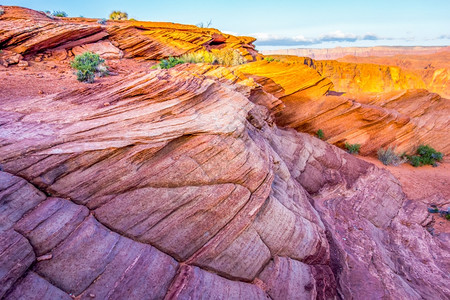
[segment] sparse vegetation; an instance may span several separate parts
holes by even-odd
[[[58,17],[66,17],[68,16],[66,12],[62,11],[54,11],[52,14],[53,16]]]
[[[265,57],[264,60],[268,62],[271,62],[275,60],[273,57]]]
[[[104,60],[97,54],[90,52],[86,52],[82,54],[75,57],[71,64],[72,68],[77,69],[76,73],[78,81],[84,82],[93,83],[96,76],[102,77],[108,75],[108,71],[107,66],[104,65]]]
[[[409,163],[415,167],[417,167],[425,165],[431,165],[435,167],[437,166],[437,162],[441,162],[443,158],[443,154],[440,152],[438,152],[433,148],[427,145],[420,145],[417,150],[416,153],[418,155],[406,155],[407,160],[408,158]]]
[[[389,147],[385,149],[381,148],[377,151],[378,159],[385,165],[392,165],[397,166],[405,162],[407,160],[401,157],[404,155],[402,155],[396,154],[395,149],[396,148],[393,148]]]
[[[114,20],[127,20],[128,18],[128,14],[125,12],[118,11],[114,11],[110,14],[109,19]]]
[[[317,137],[322,140],[323,140],[325,136],[324,137],[324,133],[322,129],[319,129],[316,134],[317,134]]]
[[[204,51],[206,50],[190,53],[185,54],[179,57],[170,57],[166,59],[161,60],[159,64],[154,66],[153,68],[168,69],[173,67],[179,64],[188,63],[200,63],[217,64],[227,66],[234,66],[242,64],[246,62],[245,58],[241,54],[238,50],[232,49],[225,50],[213,50],[212,52]]]
[[[159,68],[164,69],[169,69],[177,65],[185,63],[183,60],[177,57],[169,57],[169,58],[161,60],[159,64],[158,63]]]
[[[101,24],[102,25],[106,25],[107,24],[107,20],[103,18],[103,19],[98,20],[97,23]]]
[[[213,50],[212,52],[214,55],[216,59],[216,63],[220,65],[229,66],[235,66],[243,64],[247,61],[245,59],[242,55],[238,50],[234,49],[227,49],[225,50]]]
[[[216,58],[214,54],[210,52],[203,50],[205,51],[201,51],[183,54],[180,58],[181,59],[186,63],[206,63],[213,64],[216,60]]]
[[[360,144],[349,144],[347,141],[345,144],[345,148],[346,148],[348,153],[353,154],[358,154],[361,146]]]

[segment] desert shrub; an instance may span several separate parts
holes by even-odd
[[[63,11],[54,11],[52,14],[53,16],[58,17],[67,17],[67,13]]]
[[[104,60],[97,54],[90,52],[86,52],[82,54],[75,56],[74,60],[71,63],[71,67],[77,70],[76,74],[79,81],[91,83],[94,82],[95,76],[102,77],[108,75],[108,71],[107,66],[104,65]]]
[[[317,137],[322,140],[324,139],[324,133],[322,129],[319,129],[316,134],[317,134]]]
[[[221,65],[228,66],[235,66],[243,64],[247,61],[245,59],[242,55],[238,50],[232,49],[227,49],[225,50],[214,50],[211,52],[215,55],[216,59],[216,63]]]
[[[345,148],[346,148],[348,153],[353,154],[358,154],[361,146],[360,144],[349,144],[347,141],[345,144]]]
[[[5,12],[3,8],[0,8],[0,16],[4,14]]]
[[[272,57],[265,57],[264,60],[267,60],[265,61],[270,62],[271,62],[276,60]]]
[[[156,66],[162,69],[169,69],[177,65],[185,63],[184,62],[181,58],[175,57],[169,57],[169,58],[161,60],[159,64]]]
[[[437,162],[441,162],[443,158],[443,154],[440,152],[438,152],[433,148],[427,145],[420,145],[417,150],[416,153],[418,155],[406,156],[410,164],[416,167],[427,165],[437,166]]]
[[[213,64],[216,60],[216,59],[215,55],[210,52],[206,51],[200,51],[196,52],[188,53],[181,55],[180,59],[187,63],[206,63]]]
[[[378,159],[385,165],[392,165],[397,166],[405,162],[406,160],[402,158],[403,155],[396,154],[395,152],[395,148],[390,147],[385,149],[381,148],[377,151]]]
[[[98,20],[97,23],[101,24],[102,25],[106,25],[107,24],[107,20],[103,18],[103,19]]]
[[[109,19],[114,20],[127,20],[128,18],[128,14],[125,12],[118,11],[114,11],[110,14]]]

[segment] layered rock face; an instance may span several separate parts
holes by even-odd
[[[110,42],[115,49],[113,52],[120,56],[124,56],[128,58],[160,59],[202,49],[237,49],[250,61],[259,55],[254,49],[252,42],[256,39],[249,37],[237,37],[225,34],[215,29],[205,28],[199,28],[195,26],[160,22],[116,21],[108,21],[106,25],[99,25],[96,19],[72,18],[51,18],[42,13],[19,7],[10,7],[4,6],[5,13],[0,17],[2,24],[0,31],[0,48],[22,55],[32,55],[45,50],[51,55],[57,58],[64,58],[61,53],[75,54],[81,51],[77,47],[82,46],[87,50],[96,50],[101,53],[106,41]],[[109,45],[104,49],[108,53],[112,51]]]
[[[447,291],[443,265],[445,244],[428,234],[422,225],[426,223],[426,212],[412,221],[408,216],[407,200],[393,176],[330,145],[307,135],[278,128],[270,120],[269,112],[226,84],[208,79],[200,79],[180,67],[169,71],[157,70],[118,80],[108,88],[80,90],[38,99],[12,99],[1,106],[2,130],[2,206],[5,219],[2,229],[2,256],[8,271],[2,279],[2,295],[11,300],[33,294],[66,298],[69,294],[86,298],[178,298],[263,298],[284,299],[298,296],[308,299],[379,297],[418,299],[422,297],[443,297]]]
[[[450,145],[446,136],[450,121],[448,117],[450,110],[449,100],[427,90],[425,82],[416,74],[396,67],[367,64],[343,63],[335,61],[317,61],[306,58],[275,56],[280,61],[251,63],[239,68],[244,74],[261,84],[264,90],[275,95],[282,101],[286,108],[277,114],[277,124],[294,128],[300,131],[314,133],[321,128],[325,133],[326,140],[342,148],[346,142],[361,144],[361,153],[365,155],[374,154],[382,147],[396,147],[399,152],[414,153],[418,144],[429,144],[443,153],[450,154]],[[446,78],[444,86],[450,82]],[[443,87],[436,85],[436,90]]]
[[[296,121],[295,103],[328,93],[332,87],[331,81],[306,65],[259,61],[233,68],[205,65],[183,64],[168,70],[148,70],[110,78],[107,82],[68,89],[61,93],[31,97],[11,97],[0,102],[0,298],[15,299],[337,299],[444,299],[448,294],[449,245],[444,236],[432,236],[425,228],[431,221],[426,209],[405,197],[398,181],[388,172],[348,154],[332,145],[290,128],[281,128],[283,120]],[[125,59],[132,51],[119,47],[121,52],[107,51]],[[73,49],[98,49],[80,41]],[[144,46],[141,50],[132,47],[136,53],[154,53]],[[114,30],[136,30],[127,26],[115,25]],[[12,54],[22,44],[8,45]]]

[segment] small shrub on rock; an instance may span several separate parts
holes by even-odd
[[[97,54],[90,52],[86,52],[82,54],[75,56],[75,59],[71,63],[72,68],[77,69],[76,73],[78,81],[84,82],[93,83],[96,76],[102,77],[108,75],[108,71],[107,66],[104,65],[104,60]]]
[[[118,11],[114,11],[110,14],[109,18],[112,20],[127,20],[128,18],[128,14],[125,12]]]
[[[323,140],[325,136],[324,137],[324,133],[322,129],[319,129],[317,132],[317,137],[322,140]]]
[[[169,57],[169,58],[161,60],[159,64],[157,66],[162,69],[169,69],[177,65],[185,63],[181,58],[175,57]]]
[[[53,16],[58,17],[66,17],[68,16],[66,12],[62,11],[54,11],[52,14]]]
[[[353,154],[358,154],[361,146],[360,144],[350,144],[346,142],[345,144],[345,148],[346,148],[348,153]]]
[[[268,61],[266,62],[272,62],[276,60],[272,57],[265,57],[264,60]]]
[[[381,148],[377,151],[378,159],[385,165],[392,165],[397,166],[405,162],[406,160],[402,158],[402,155],[399,155],[395,153],[395,148],[390,147],[385,149]]]
[[[433,148],[427,145],[420,145],[417,150],[416,153],[418,155],[406,156],[411,165],[415,167],[423,166],[424,165],[428,165],[437,166],[437,162],[443,161],[442,160],[444,155],[440,152],[438,152]]]

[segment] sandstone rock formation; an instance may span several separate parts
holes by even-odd
[[[195,26],[161,22],[109,21],[106,26],[98,24],[96,19],[72,18],[65,20],[57,18],[52,19],[43,13],[36,12],[25,8],[4,6],[5,13],[0,18],[2,25],[0,29],[0,47],[22,55],[35,54],[43,50],[68,50],[83,45],[84,49],[100,50],[100,54],[104,51],[104,47],[85,45],[108,40],[119,49],[107,51],[112,52],[122,51],[125,57],[130,58],[160,59],[206,48],[223,49],[230,48],[237,49],[250,61],[260,55],[256,52],[252,43],[256,39],[249,37],[237,37],[225,34],[215,29],[205,28],[199,28]]]
[[[321,128],[325,133],[327,141],[342,147],[346,142],[361,144],[361,154],[375,154],[379,148],[391,146],[396,147],[398,151],[413,153],[419,144],[429,144],[446,154],[450,153],[450,145],[447,138],[450,121],[448,117],[450,110],[449,100],[425,90],[426,84],[418,75],[395,67],[361,64],[342,63],[335,61],[315,61],[308,58],[286,57],[279,56],[280,62],[257,62],[244,65],[238,69],[259,83],[265,91],[278,97],[287,108],[276,113],[277,124],[294,128],[300,131],[314,133]]]
[[[282,128],[283,116],[295,124],[297,113],[291,111],[296,104],[329,93],[332,82],[307,65],[259,61],[233,68],[205,65],[183,64],[168,70],[149,69],[111,77],[98,84],[70,86],[64,92],[31,96],[0,98],[0,298],[11,299],[288,299],[292,298],[307,299],[442,299],[448,296],[449,241],[426,231],[431,219],[425,207],[419,207],[405,196],[398,181],[389,172],[350,155],[330,144],[290,128]],[[112,45],[116,42],[125,59],[133,63],[131,57],[171,55],[172,44],[153,48],[148,39],[139,50],[134,40],[122,43],[111,37],[127,40],[118,31],[132,32],[137,28],[120,21],[107,38]],[[62,33],[50,43],[44,35],[38,38],[51,46],[35,51],[48,52],[68,49],[57,45],[71,44],[85,49],[98,41],[90,39],[68,41]],[[27,49],[38,49],[45,43],[24,39]],[[9,43],[4,44],[13,52],[22,47],[20,42]],[[398,110],[408,110],[407,100],[399,103]],[[54,21],[63,24],[83,21],[70,19]],[[212,39],[222,44],[224,38],[214,35]],[[10,7],[6,7],[7,23],[11,18]]]

